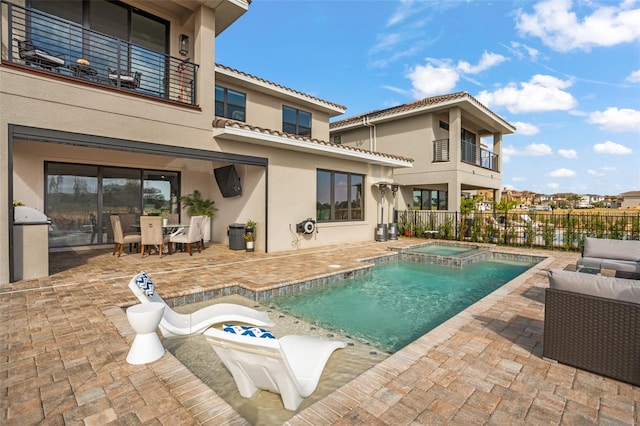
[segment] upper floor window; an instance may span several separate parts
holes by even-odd
[[[283,132],[304,136],[311,137],[311,113],[301,110],[296,109],[291,107],[283,106]]]
[[[363,220],[364,203],[363,196],[364,175],[350,173],[325,170],[317,170],[317,206],[316,217],[318,221],[323,222],[334,221]]]
[[[246,94],[244,93],[216,85],[215,88],[215,115],[219,117],[229,118],[235,120],[242,121],[246,121]]]

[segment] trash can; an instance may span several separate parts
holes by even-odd
[[[245,250],[246,248],[245,241],[243,237],[245,230],[245,224],[241,223],[234,223],[229,225],[228,233],[229,245],[229,249],[234,250]]]
[[[50,222],[48,217],[43,213],[33,208],[24,206],[14,206],[14,212],[13,241],[13,274],[12,281],[41,278],[49,275],[49,264],[48,260],[49,252],[48,242]]]

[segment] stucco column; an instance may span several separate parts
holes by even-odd
[[[462,194],[460,182],[457,178],[449,181],[448,186],[448,210],[456,212],[460,211],[461,203],[461,194]]]
[[[497,134],[493,134],[493,151],[496,156],[497,154],[497,164],[495,165],[497,169],[497,171],[501,173],[502,169],[502,157],[501,152],[502,134],[500,133],[495,133]]]
[[[215,84],[215,15],[213,10],[207,7],[201,6],[195,14],[194,25],[195,38],[194,45],[194,62],[199,64],[197,79],[197,102],[201,108],[205,122],[210,123],[213,119],[215,114],[214,105],[214,94],[212,90]]]
[[[460,167],[461,155],[462,112],[459,107],[455,107],[449,110],[449,154],[450,164],[453,169],[457,169]],[[457,173],[453,173],[451,178],[449,178],[448,189],[448,211],[459,211],[460,207],[461,188]]]
[[[0,168],[0,180],[3,186],[0,192],[0,204],[7,207],[0,209],[0,246],[0,284],[4,284],[9,283],[10,277],[9,268],[11,258],[9,254],[10,247],[9,240],[9,220],[13,220],[10,216],[11,208],[8,208],[10,200],[9,195],[12,191],[9,187],[9,182],[13,182],[9,177],[9,164],[11,153],[9,149],[8,122],[0,119],[0,164],[3,164]]]
[[[449,159],[454,168],[458,168],[461,157],[461,138],[462,124],[461,126],[462,116],[461,109],[458,107],[453,107],[449,112]]]

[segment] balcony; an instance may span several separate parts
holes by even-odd
[[[477,149],[477,145],[471,141],[461,140],[461,161],[470,164],[498,172],[498,160],[499,156],[490,151],[483,148]],[[433,140],[433,162],[446,162],[450,161],[449,139]]]
[[[53,77],[123,92],[133,93],[179,104],[197,106],[196,87],[198,65],[183,59],[177,58],[94,31],[89,30],[78,24],[32,9],[25,8],[6,1],[1,1],[2,13],[8,24],[2,34],[2,62],[16,64]]]

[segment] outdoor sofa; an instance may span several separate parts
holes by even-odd
[[[590,237],[585,237],[584,246],[582,256],[578,261],[578,268],[607,269],[611,269],[623,273],[615,275],[634,274],[640,274],[640,241],[636,240],[624,240],[602,239]]]
[[[610,277],[580,272],[553,269],[548,271],[549,285],[545,293],[545,313],[543,347],[543,357],[548,359],[640,386],[640,280]]]

